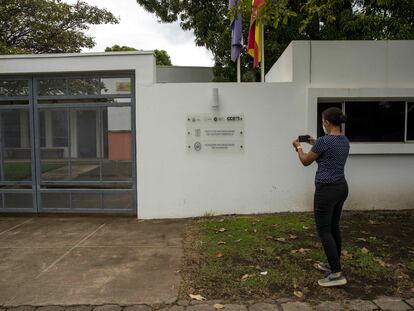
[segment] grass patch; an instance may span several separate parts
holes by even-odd
[[[32,166],[31,162],[15,162],[11,163],[4,163],[4,175],[6,180],[11,181],[27,180],[31,180],[32,172]],[[62,167],[62,164],[54,163],[47,163],[42,165],[42,171],[43,173]]]
[[[190,293],[198,293],[210,299],[224,299],[245,300],[269,298],[291,297],[299,291],[308,299],[354,299],[361,298],[370,299],[379,295],[390,295],[407,296],[411,295],[412,282],[410,281],[414,276],[414,253],[411,249],[414,224],[414,211],[393,213],[376,212],[362,213],[343,213],[342,228],[344,241],[342,263],[350,283],[343,288],[327,289],[318,287],[316,281],[323,277],[323,273],[316,270],[313,266],[316,261],[326,261],[321,245],[318,239],[312,213],[296,213],[273,215],[212,217],[196,220],[190,225],[185,241],[185,260],[182,271],[184,280],[181,292],[183,298]]]

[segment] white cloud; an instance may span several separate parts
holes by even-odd
[[[111,46],[115,44],[130,46],[139,49],[147,50],[162,49],[166,50],[171,57],[173,65],[194,66],[213,66],[212,54],[206,49],[202,47],[197,47],[194,42],[194,36],[192,32],[182,30],[178,23],[166,24],[158,23],[156,16],[147,12],[134,0],[85,0],[88,4],[97,6],[101,8],[105,8],[112,12],[115,16],[120,18],[120,23],[115,25],[103,25],[91,26],[87,33],[95,38],[96,46],[92,49],[85,49],[84,52],[102,52],[107,46]],[[77,0],[63,0],[68,3],[75,3]]]

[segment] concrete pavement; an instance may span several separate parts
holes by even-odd
[[[110,304],[125,305],[148,304],[169,304],[177,299],[181,279],[179,273],[182,255],[182,234],[185,228],[185,220],[161,221],[147,221],[141,222],[133,218],[103,217],[68,217],[0,217],[0,305],[7,306],[29,305],[33,306],[52,305],[95,305]]]

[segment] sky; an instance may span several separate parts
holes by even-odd
[[[96,25],[91,25],[89,30],[85,32],[95,38],[96,46],[92,49],[84,49],[83,52],[103,52],[107,46],[111,46],[115,44],[128,46],[144,50],[166,50],[170,56],[173,65],[186,66],[213,66],[214,63],[212,55],[208,50],[203,47],[196,47],[194,40],[194,34],[189,31],[185,31],[180,28],[179,23],[168,24],[158,23],[155,15],[147,12],[134,0],[83,0],[89,4],[107,9],[120,19],[120,24]],[[74,4],[77,0],[64,0],[64,2]]]

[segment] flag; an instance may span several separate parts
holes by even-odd
[[[237,12],[237,13],[236,17],[231,20],[232,39],[231,42],[231,61],[236,62],[241,52],[242,46],[242,17],[240,12]],[[229,9],[231,9],[237,5],[237,0],[229,0]]]
[[[258,67],[262,60],[261,50],[261,46],[264,42],[261,42],[261,33],[263,25],[257,19],[257,14],[259,7],[265,3],[265,0],[252,0],[252,12],[250,22],[249,34],[248,39],[248,52],[254,59],[254,68]]]

